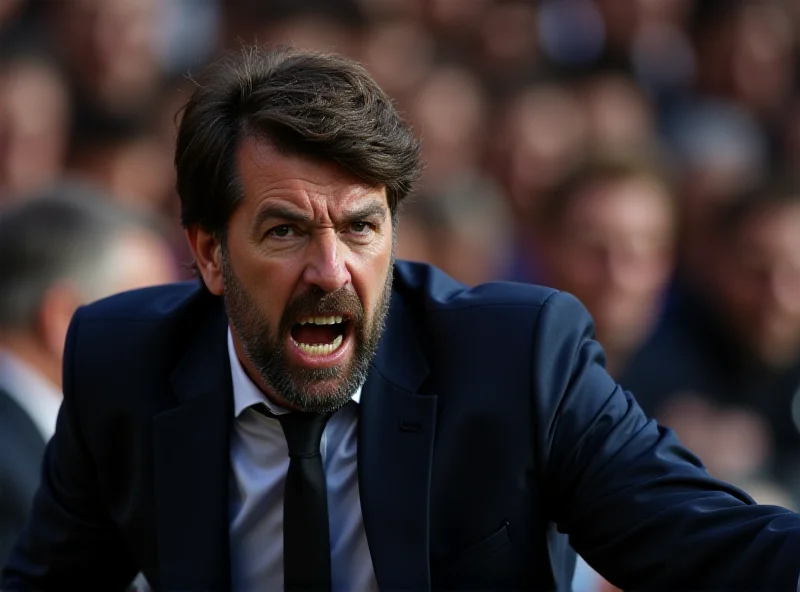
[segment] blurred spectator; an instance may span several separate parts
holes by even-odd
[[[6,56],[0,63],[0,203],[31,193],[55,181],[61,174],[65,160],[70,122],[69,110],[70,100],[66,83],[60,73],[51,63],[34,53],[25,52]]]
[[[174,173],[172,163],[172,146],[165,142],[154,125],[148,126],[135,122],[122,122],[117,126],[110,125],[94,129],[86,129],[75,137],[70,149],[70,158],[65,171],[69,177],[101,187],[117,200],[149,214],[158,216],[168,211],[166,200],[173,197]]]
[[[492,93],[497,94],[531,82],[540,65],[539,46],[537,36],[537,13],[533,4],[526,1],[488,2],[476,28],[475,39],[471,41],[470,60]]]
[[[422,139],[422,151],[426,166],[419,184],[429,192],[435,192],[440,185],[448,183],[450,179],[463,174],[474,174],[483,157],[481,138],[483,138],[486,125],[486,102],[480,83],[472,73],[464,68],[452,66],[439,66],[430,72],[429,76],[423,81],[410,106],[408,117]]]
[[[175,269],[166,244],[153,228],[135,216],[112,206],[105,197],[93,196],[81,188],[57,187],[41,195],[6,209],[0,215],[0,397],[0,564],[4,564],[8,553],[27,516],[32,497],[38,485],[40,465],[46,443],[53,434],[61,397],[61,364],[67,328],[75,309],[82,304],[121,291],[175,280]]]
[[[68,2],[56,2],[48,4],[47,23],[53,45],[52,50],[55,56],[62,61],[73,87],[76,123],[80,130],[85,126],[102,125],[109,119],[138,117],[143,110],[147,111],[158,95],[163,77],[162,3],[158,0],[72,0]]]
[[[397,246],[397,256],[428,262],[438,266],[457,280],[473,285],[496,279],[506,265],[513,245],[512,238],[507,231],[510,223],[507,205],[497,186],[487,179],[465,175],[451,180],[447,186],[440,186],[436,194],[421,194],[416,200],[404,205]]]
[[[693,31],[698,67],[697,89],[704,95],[735,100],[766,123],[777,124],[776,118],[790,96],[796,66],[794,50],[796,41],[787,7],[778,0],[764,0],[757,2],[722,0],[708,0],[695,3],[695,14]]]
[[[404,110],[411,101],[412,94],[416,92],[432,68],[435,56],[435,42],[431,35],[417,22],[410,20],[388,20],[375,23],[364,31],[361,48],[358,50],[362,60],[375,79],[400,106]]]
[[[657,153],[657,143],[655,117],[652,105],[640,86],[631,78],[620,72],[601,72],[587,77],[574,86],[583,105],[588,129],[587,136],[588,149],[594,152],[632,153],[641,152]]]
[[[721,219],[720,228],[725,256],[720,258],[717,269],[720,311],[728,321],[734,337],[744,347],[746,355],[774,369],[790,367],[800,362],[800,186],[792,184],[786,186],[775,184],[762,189],[734,204]]]
[[[715,249],[713,221],[721,208],[741,193],[744,188],[756,186],[764,176],[769,156],[768,141],[758,123],[736,103],[716,101],[704,101],[673,111],[666,125],[666,144],[672,152],[676,169],[680,176],[679,187],[681,223],[680,222],[678,297],[693,298],[695,293],[704,291],[709,269],[715,264],[710,258]]]
[[[797,496],[800,492],[800,319],[800,189],[793,183],[771,183],[747,194],[723,208],[715,228],[718,242],[713,252],[713,264],[707,270],[709,289],[705,299],[681,310],[662,326],[634,363],[622,383],[634,391],[643,405],[679,433],[686,421],[676,421],[674,408],[681,400],[676,395],[688,392],[725,410],[734,405],[755,415],[768,426],[769,448],[774,451],[774,458],[759,468]],[[751,436],[760,429],[750,422],[751,428],[739,427],[728,443]],[[712,422],[702,420],[702,415],[693,412],[680,415],[700,423],[700,430],[712,433]],[[708,453],[703,459],[711,465],[719,463],[718,456]]]
[[[570,292],[581,300],[595,319],[597,338],[607,353],[607,364],[611,374],[619,377],[629,359],[650,335],[658,319],[664,291],[672,271],[675,235],[674,205],[670,189],[657,168],[636,158],[592,159],[579,169],[551,194],[540,226],[542,279],[545,284]]]
[[[521,219],[535,218],[544,195],[559,183],[569,171],[583,159],[588,129],[585,112],[576,93],[565,84],[555,83],[544,83],[527,87],[516,94],[508,103],[496,111],[497,118],[492,127],[492,141],[490,156],[490,169],[506,191],[514,214]]]

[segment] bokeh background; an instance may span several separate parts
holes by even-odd
[[[141,283],[188,277],[189,256],[179,224],[172,160],[177,111],[192,89],[191,76],[217,55],[246,43],[285,44],[343,53],[362,62],[386,89],[422,138],[426,169],[401,218],[397,256],[434,263],[467,284],[498,280],[544,283],[576,294],[593,314],[611,373],[635,394],[645,410],[676,431],[717,476],[743,486],[760,501],[795,507],[800,497],[800,190],[793,177],[800,161],[800,0],[221,0],[0,0],[0,213],[69,183],[72,191],[93,192],[153,221],[166,248],[151,255],[159,275],[140,278]],[[603,585],[583,569],[578,590]],[[0,277],[0,290],[11,290],[8,278]]]

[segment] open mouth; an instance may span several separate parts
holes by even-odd
[[[305,317],[293,326],[291,330],[291,338],[295,345],[308,356],[327,356],[338,350],[342,345],[346,336],[348,325],[350,321],[346,316],[317,316]]]

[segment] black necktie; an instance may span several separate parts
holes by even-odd
[[[284,583],[286,592],[321,592],[331,590],[331,572],[330,543],[326,483],[320,450],[321,437],[330,414],[298,413],[275,416],[280,422],[284,432],[289,450],[290,462],[285,484],[283,537],[284,541]]]

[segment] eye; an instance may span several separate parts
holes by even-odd
[[[373,225],[367,222],[363,221],[355,221],[350,224],[350,231],[355,234],[360,235],[367,235],[371,233],[374,229]]]
[[[280,225],[270,229],[266,234],[268,237],[279,238],[288,238],[296,234],[295,230],[292,226],[288,225]]]

